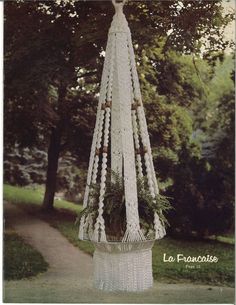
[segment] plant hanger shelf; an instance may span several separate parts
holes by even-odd
[[[112,0],[116,11],[109,31],[101,83],[98,107],[89,163],[88,173],[83,205],[84,209],[80,217],[79,239],[84,240],[89,240],[95,245],[94,262],[94,286],[107,291],[141,291],[152,287],[153,282],[152,271],[152,247],[155,240],[162,238],[165,234],[165,219],[163,212],[169,209],[168,199],[160,195],[157,183],[144,110],[141,95],[140,88],[130,30],[123,11],[124,2]]]

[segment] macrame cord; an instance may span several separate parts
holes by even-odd
[[[99,185],[99,195],[97,216],[95,223],[90,215],[83,215],[80,221],[79,238],[91,240],[97,247],[94,255],[95,267],[95,287],[107,290],[125,290],[124,285],[127,268],[131,268],[130,274],[133,274],[133,278],[142,277],[142,274],[148,274],[144,280],[130,280],[127,290],[132,291],[145,289],[152,286],[151,248],[146,237],[141,229],[138,210],[137,178],[147,177],[148,187],[153,200],[159,193],[153,162],[150,142],[141,94],[130,30],[123,11],[124,2],[118,3],[112,0],[116,12],[109,31],[102,76],[99,100],[90,156],[86,187],[84,196],[83,207],[92,206],[95,202],[90,190],[92,185]],[[114,242],[106,235],[106,226],[103,215],[104,209],[104,199],[107,179],[114,179],[108,175],[108,167],[124,179],[124,191],[126,215],[126,230],[121,240]],[[160,239],[166,234],[165,229],[157,213],[154,213],[154,223],[155,239]],[[137,271],[137,264],[131,264],[132,260],[142,261],[146,256],[146,261]],[[132,256],[123,254],[130,251],[134,251]],[[141,246],[140,253],[136,249],[139,242]],[[104,251],[108,251],[110,255],[105,257]],[[102,251],[99,245],[104,245]],[[124,260],[126,256],[126,263],[122,265]]]

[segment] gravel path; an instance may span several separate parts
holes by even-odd
[[[156,304],[161,303],[174,303],[178,304],[183,303],[187,304],[194,303],[234,303],[234,289],[227,287],[218,287],[206,285],[182,284],[173,284],[155,283],[153,288],[143,293],[105,293],[97,290],[92,287],[92,258],[75,247],[71,244],[55,229],[50,226],[45,222],[25,213],[24,211],[12,204],[6,203],[4,209],[6,218],[15,229],[17,233],[23,237],[25,241],[29,243],[41,253],[50,266],[47,272],[30,279],[26,279],[18,281],[6,281],[4,284],[4,302],[9,303],[152,303]]]

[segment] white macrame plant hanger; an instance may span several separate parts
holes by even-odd
[[[142,291],[151,287],[153,283],[152,268],[152,247],[155,239],[161,239],[165,234],[165,229],[156,212],[154,216],[154,222],[155,238],[149,239],[142,231],[139,220],[136,176],[143,177],[145,167],[145,174],[147,178],[149,191],[154,198],[159,192],[153,162],[145,115],[141,97],[140,86],[135,63],[135,59],[130,30],[123,11],[123,6],[125,1],[118,3],[112,0],[116,12],[113,19],[109,32],[105,56],[96,121],[91,150],[87,180],[83,204],[84,209],[91,203],[93,199],[90,193],[92,185],[100,185],[100,193],[98,207],[98,215],[94,226],[90,215],[82,216],[80,221],[79,236],[80,240],[91,240],[95,246],[95,250],[93,258],[94,266],[94,286],[105,291]],[[106,234],[105,222],[103,217],[104,199],[107,178],[112,179],[107,174],[109,153],[110,155],[110,168],[124,179],[124,192],[126,212],[126,231],[122,239],[118,241],[110,240]]]

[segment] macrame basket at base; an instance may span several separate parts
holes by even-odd
[[[155,241],[146,241],[142,242],[125,243],[117,242],[108,242],[104,243],[100,242],[93,242],[95,249],[93,258],[94,272],[94,287],[106,291],[119,291],[134,292],[143,291],[152,287],[153,283],[152,266],[152,248]]]

